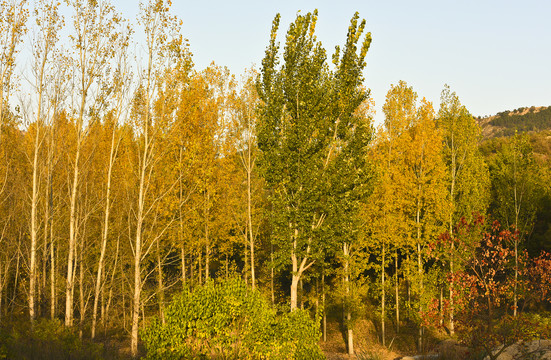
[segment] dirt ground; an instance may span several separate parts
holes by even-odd
[[[358,355],[349,356],[346,349],[345,340],[339,328],[339,324],[331,322],[327,324],[327,336],[326,341],[321,341],[321,346],[328,360],[362,359],[393,360],[400,357],[402,355],[381,346],[378,339],[373,336],[373,327],[371,323],[367,321],[360,321],[356,326],[356,330],[354,335],[355,347],[355,353]]]

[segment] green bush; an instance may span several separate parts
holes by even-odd
[[[298,310],[278,316],[258,291],[254,291],[238,278],[225,281],[211,281],[204,285],[192,289],[188,288],[174,298],[167,310],[164,326],[158,318],[153,318],[140,334],[147,350],[147,359],[297,359],[311,360],[324,358],[318,343],[320,336],[318,328],[307,312]]]
[[[27,321],[23,322],[21,321],[5,325],[0,331],[0,359],[27,359],[46,360],[53,359],[60,360],[64,359],[79,360],[97,360],[109,358],[113,358],[115,356],[107,356],[101,344],[80,340],[77,334],[65,327],[60,320],[37,319],[33,330]]]

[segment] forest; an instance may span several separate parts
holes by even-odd
[[[288,29],[280,29],[280,15],[275,15],[261,65],[238,76],[215,64],[203,69],[196,68],[178,17],[171,13],[170,1],[150,0],[142,4],[135,24],[126,19],[109,0],[34,0],[5,0],[0,3],[0,359],[323,359],[339,352],[361,359],[385,359],[395,355],[428,353],[443,339],[453,339],[474,359],[497,358],[503,350],[521,340],[551,339],[551,148],[547,125],[549,108],[498,114],[489,125],[504,126],[515,121],[518,130],[500,137],[482,137],[484,122],[473,116],[450,87],[444,86],[438,106],[429,102],[404,81],[390,85],[383,108],[384,122],[376,127],[373,103],[364,75],[372,38],[365,21],[354,13],[342,44],[330,54],[316,37],[317,12],[299,13]],[[24,45],[32,49],[26,73],[18,67]],[[70,8],[71,16],[63,16],[62,7]]]

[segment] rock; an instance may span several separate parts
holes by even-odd
[[[472,357],[472,350],[469,348],[452,339],[446,339],[439,343],[436,348],[436,351],[443,359],[458,360],[468,359]]]
[[[529,359],[551,360],[551,340],[532,340],[534,341],[522,342],[518,342],[507,347],[503,351],[498,357],[497,360],[506,360]],[[498,353],[501,349],[501,347],[493,351],[494,354]],[[490,356],[486,356],[483,360],[489,360]]]

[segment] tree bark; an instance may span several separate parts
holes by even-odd
[[[351,291],[350,290],[350,258],[349,243],[343,243],[344,265],[344,277],[346,297],[346,321],[347,345],[348,355],[350,356],[354,355],[353,332],[351,321],[352,319],[351,315],[350,302]]]
[[[326,301],[325,280],[325,274],[323,270],[322,271],[322,296],[323,316],[323,321],[322,329],[323,335],[323,341],[326,342],[327,340],[327,322]]]
[[[399,286],[398,265],[398,252],[396,248],[395,250],[395,295],[396,317],[396,333],[398,334],[400,331],[400,317],[399,298]]]
[[[114,124],[112,131],[107,180],[106,194],[104,212],[103,226],[101,247],[96,276],[93,310],[91,333],[91,338],[94,339],[96,330],[98,302],[99,301],[100,293],[103,288],[103,274],[105,254],[106,253],[109,230],[109,223],[111,203],[111,189],[112,171],[116,155],[116,124]]]
[[[133,357],[136,357],[138,353],[138,339],[139,321],[141,302],[141,291],[142,287],[141,280],[141,268],[142,246],[142,230],[144,219],[144,209],[146,185],[146,172],[149,156],[149,138],[148,129],[149,115],[146,115],[145,144],[144,150],[142,155],[141,164],[138,197],[137,221],[134,251],[134,284],[132,304],[132,319],[131,342],[131,353]],[[146,103],[149,104],[149,98]]]
[[[383,239],[382,249],[381,272],[381,287],[382,285],[381,292],[381,333],[382,345],[385,346],[385,308],[386,299],[385,278],[385,269],[386,245]]]
[[[162,324],[165,325],[165,315],[164,306],[165,298],[163,278],[162,264],[161,257],[161,253],[159,243],[159,238],[156,242],[156,246],[157,274],[157,281],[158,289],[157,287],[158,299],[159,315],[161,319]]]

